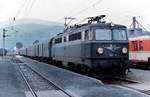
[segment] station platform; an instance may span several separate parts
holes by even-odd
[[[131,69],[131,72],[128,73],[127,78],[133,80],[140,82],[140,83],[131,84],[127,84],[126,86],[136,89],[143,91],[149,91],[150,93],[150,70],[145,70],[135,69]]]
[[[21,77],[18,73],[16,69],[12,64],[12,63],[7,60],[2,58],[1,56],[0,58],[0,97],[26,97],[25,92],[24,92],[26,89],[25,84],[23,82]]]
[[[44,76],[58,85],[66,91],[75,97],[150,97],[150,96],[130,89],[119,86],[113,85],[103,85],[103,83],[99,80],[82,75],[75,73],[74,72],[59,68],[46,63],[38,62],[34,60],[27,58],[19,56],[16,57],[22,62],[25,63],[34,69],[34,70],[39,72]]]

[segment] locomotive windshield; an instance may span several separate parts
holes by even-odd
[[[118,29],[108,30],[110,29],[96,29],[95,32],[95,40],[127,40],[126,30]]]
[[[118,29],[114,29],[113,32],[113,40],[127,40],[126,31],[124,30]]]
[[[95,39],[98,40],[111,40],[112,39],[111,36],[111,32],[112,34],[111,30],[105,29],[96,29],[95,32]]]

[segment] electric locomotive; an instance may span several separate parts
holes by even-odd
[[[127,30],[126,26],[110,23],[106,23],[106,22],[102,20],[105,16],[106,15],[99,15],[101,16],[89,17],[88,19],[88,23],[84,24],[76,25],[68,28],[64,30],[64,32],[59,34],[53,38],[51,46],[51,57],[54,63],[64,64],[62,65],[64,66],[77,69],[83,72],[110,73],[121,74],[125,74],[127,69],[129,68],[128,60],[129,54],[128,52],[129,46],[127,35]]]

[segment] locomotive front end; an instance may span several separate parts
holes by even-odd
[[[109,24],[108,24],[97,26],[93,26],[92,28],[93,40],[87,42],[86,45],[86,53],[91,52],[90,56],[87,57],[90,58],[90,64],[94,71],[98,72],[99,71],[107,71],[119,73],[125,73],[125,71],[129,68],[128,64],[129,50],[128,52],[129,48],[128,41],[126,27],[121,25],[113,25],[113,27],[111,23]],[[90,50],[87,49],[90,48]]]

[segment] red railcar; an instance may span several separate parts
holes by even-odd
[[[129,51],[130,49],[129,57],[130,61],[131,61],[138,64],[147,64],[145,65],[150,66],[150,33],[146,33],[148,34],[144,34],[132,37],[129,38]]]

